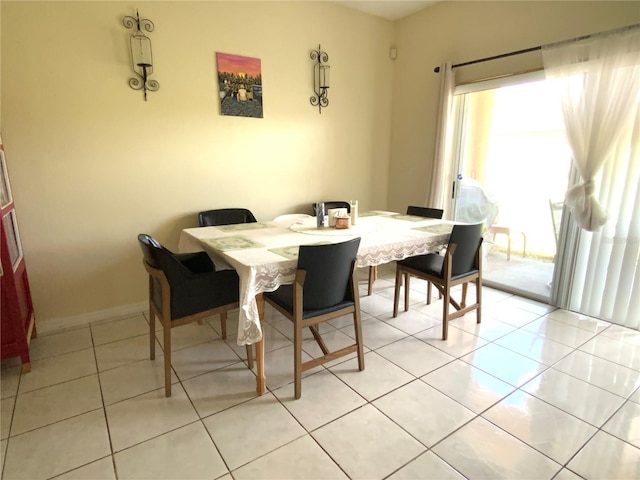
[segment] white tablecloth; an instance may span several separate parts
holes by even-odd
[[[365,267],[382,264],[435,251],[447,243],[453,223],[447,221],[393,214],[392,212],[372,212],[359,217],[356,227],[346,230],[328,228],[314,231],[312,235],[306,234],[315,229],[315,218],[282,222],[266,222],[213,227],[201,227],[182,230],[178,248],[179,252],[207,251],[218,268],[234,268],[238,273],[240,280],[240,304],[238,338],[238,345],[250,344],[261,340],[262,335],[257,305],[255,299],[257,294],[276,290],[280,285],[293,283],[297,262],[297,246],[302,245],[342,242],[359,236],[361,241],[357,257],[357,267]],[[293,230],[306,230],[305,234]]]

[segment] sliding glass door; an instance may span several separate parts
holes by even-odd
[[[541,74],[510,77],[508,82],[501,80],[457,87],[454,102],[453,162],[450,174],[452,195],[448,207],[459,221],[487,220],[488,229],[484,245],[484,280],[486,284],[591,316],[639,329],[640,325],[640,110],[628,125],[612,156],[596,179],[598,200],[608,213],[610,219],[600,232],[587,232],[577,227],[563,202],[567,187],[579,180],[572,163],[572,153],[567,141],[560,106],[549,90],[550,84]]]
[[[562,201],[568,184],[571,161],[571,153],[565,138],[563,120],[559,108],[551,99],[545,81],[530,75],[520,79],[521,84],[510,78],[511,84],[493,82],[458,88],[454,99],[456,131],[453,196],[455,218],[462,221],[486,220],[488,229],[485,241],[485,261],[484,280],[488,284],[546,302],[550,299],[554,264],[558,244]]]

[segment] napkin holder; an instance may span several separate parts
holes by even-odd
[[[338,217],[342,217],[349,216],[347,209],[343,207],[344,208],[338,208],[328,209],[329,224],[327,225],[330,227],[336,227],[336,218]]]
[[[344,212],[346,213],[334,216],[335,226],[336,229],[346,229],[350,228],[350,221],[351,219],[348,213]]]

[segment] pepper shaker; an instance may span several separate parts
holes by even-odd
[[[350,201],[350,207],[351,225],[355,225],[357,224],[358,214],[358,203],[357,199],[354,203],[354,201]]]

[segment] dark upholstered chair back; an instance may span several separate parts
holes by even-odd
[[[458,225],[454,225],[448,244],[456,244],[456,249],[453,254],[452,265],[452,277],[465,274],[477,269],[475,265],[476,254],[481,243],[484,229],[484,223],[476,223],[478,224]]]
[[[345,301],[353,301],[350,285],[351,273],[360,243],[360,237],[346,242],[326,245],[300,246],[298,261],[298,269],[306,271],[304,286],[304,311],[315,310],[331,307]]]
[[[160,261],[161,251],[165,249],[154,238],[147,234],[139,234],[138,239],[145,261],[152,267],[157,269],[161,269],[161,263]]]
[[[152,267],[163,271],[170,285],[174,287],[183,282],[186,275],[192,272],[177,259],[173,253],[164,247],[156,240],[148,234],[139,234],[138,238],[143,254],[145,261]]]
[[[153,268],[162,271],[170,288],[170,303],[171,309],[170,316],[172,320],[198,312],[238,301],[239,283],[237,273],[233,270],[226,270],[216,271],[213,263],[205,252],[178,254],[173,253],[161,245],[157,241],[147,234],[140,234],[138,238],[146,263]],[[158,278],[153,278],[154,287],[151,298],[159,310],[162,311],[162,292],[161,283]]]
[[[355,269],[355,261],[360,241],[360,237],[336,244],[300,246],[294,284],[281,285],[275,292],[264,292],[264,300],[294,323],[294,395],[296,399],[301,397],[302,372],[350,354],[357,353],[359,371],[364,370],[364,358],[361,321],[358,287]],[[336,349],[330,349],[322,337],[317,325],[347,315],[353,315],[355,343]],[[323,354],[303,363],[302,344],[303,340],[303,328],[309,328]]]
[[[144,266],[149,275],[149,314],[150,358],[155,359],[155,319],[159,320],[163,328],[165,387],[165,394],[168,398],[171,394],[171,329],[194,321],[204,322],[204,318],[220,314],[222,338],[226,338],[226,326],[227,312],[239,306],[239,278],[235,270],[217,270],[206,252],[175,254],[165,248],[149,234],[138,234],[138,239],[144,258]],[[251,351],[247,345],[247,356],[250,369],[253,361]]]
[[[342,208],[346,208],[348,213],[350,213],[351,209],[350,203],[345,201],[329,201],[327,202],[323,202],[325,206],[325,214],[327,214],[328,209]],[[312,206],[314,216],[317,215],[317,203],[313,203]]]
[[[484,223],[454,225],[450,236],[448,245],[444,256],[434,253],[412,257],[396,262],[396,273],[393,318],[397,317],[400,289],[404,282],[404,311],[408,311],[409,307],[410,278],[414,276],[427,281],[427,305],[431,304],[431,288],[434,284],[444,299],[442,303],[443,309],[443,321],[442,340],[448,340],[448,325],[450,321],[460,317],[476,309],[476,322],[481,324],[482,286],[482,235],[484,231]],[[472,304],[467,304],[467,295],[468,285],[475,282],[476,298]],[[461,285],[461,302],[453,298],[451,288]],[[450,312],[450,306],[454,306],[455,312]]]
[[[438,219],[442,219],[443,215],[443,210],[439,209],[424,207],[412,206],[408,206],[407,211],[407,215],[419,216],[421,217]]]
[[[223,209],[217,209],[200,212],[198,216],[199,220],[199,226],[215,226],[245,223],[251,223],[258,222],[250,210],[242,208],[225,208]]]

